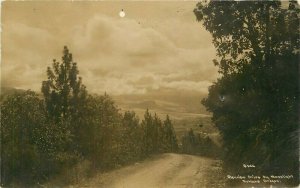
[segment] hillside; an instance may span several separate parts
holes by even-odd
[[[118,106],[123,110],[134,110],[139,116],[141,118],[143,117],[144,113],[147,108],[151,111],[156,112],[159,116],[164,117],[168,114],[172,119],[177,119],[177,120],[189,118],[208,117],[210,115],[201,103],[201,99],[207,96],[201,93],[195,93],[186,91],[182,91],[178,93],[171,92],[167,91],[162,91],[159,93],[149,92],[146,94],[121,95],[116,95],[112,96]]]
[[[1,87],[0,92],[0,102],[4,100],[7,96],[15,93],[20,93],[25,91],[25,90],[13,88],[14,87]]]

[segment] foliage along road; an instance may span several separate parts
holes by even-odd
[[[222,174],[221,172],[220,161],[204,157],[181,154],[163,154],[139,163],[118,169],[110,172],[99,174],[75,187],[95,187],[118,188],[160,188],[193,187],[223,187]]]

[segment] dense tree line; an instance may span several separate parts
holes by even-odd
[[[1,103],[1,184],[6,186],[12,183],[23,186],[28,186],[49,180],[53,176],[71,168],[82,161],[87,160],[91,162],[91,169],[108,169],[142,159],[156,153],[169,152],[176,152],[178,148],[176,136],[169,116],[163,121],[156,115],[152,115],[147,109],[141,122],[135,113],[131,111],[121,112],[109,95],[92,95],[88,93],[79,76],[77,65],[66,46],[63,51],[62,63],[54,60],[52,67],[47,67],[47,80],[42,82],[42,96],[32,91],[18,92],[7,96]]]
[[[194,11],[198,21],[202,22],[204,27],[212,34],[213,42],[217,51],[218,59],[213,62],[219,67],[219,71],[222,76],[210,87],[208,97],[202,101],[207,109],[213,113],[213,120],[222,135],[226,154],[224,159],[226,167],[233,172],[239,172],[243,170],[241,164],[248,163],[256,165],[255,171],[264,174],[294,174],[293,184],[298,185],[299,164],[298,160],[299,156],[298,130],[299,122],[299,29],[299,6],[296,1],[283,2],[279,1],[212,1],[199,3]]]

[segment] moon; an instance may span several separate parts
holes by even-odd
[[[124,13],[123,9],[119,12],[119,15],[121,18],[125,17],[125,11]]]

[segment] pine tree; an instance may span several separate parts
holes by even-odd
[[[166,119],[164,122],[164,140],[165,150],[169,152],[174,152],[178,150],[178,147],[176,135],[171,121],[168,115],[167,114]]]
[[[82,139],[82,135],[87,133],[86,120],[86,104],[87,94],[86,87],[82,83],[82,79],[78,76],[79,72],[78,70],[77,63],[73,61],[73,57],[66,45],[63,50],[62,62],[59,62],[54,59],[53,61],[52,68],[48,67],[47,70],[47,80],[42,82],[42,86],[41,90],[43,94],[47,113],[47,118],[52,121],[54,121],[56,126],[58,126],[62,129],[64,129],[72,135],[73,140],[69,146],[68,150],[75,153],[83,153]]]
[[[122,161],[126,162],[131,161],[135,159],[139,159],[140,158],[141,146],[141,135],[141,129],[139,125],[139,120],[134,111],[126,111],[123,116],[122,121],[122,127],[123,129],[121,137],[121,141],[122,149],[121,153]]]
[[[42,82],[42,92],[44,96],[47,111],[49,116],[55,120],[66,119],[71,117],[75,117],[79,110],[80,106],[82,106],[85,100],[87,95],[86,88],[82,83],[82,79],[78,76],[79,72],[78,70],[77,63],[73,61],[73,57],[66,46],[65,46],[63,51],[62,62],[59,62],[54,59],[53,61],[52,68],[48,67],[47,72],[48,79]]]
[[[141,123],[143,130],[143,155],[147,156],[153,153],[154,148],[153,143],[153,118],[148,109],[147,109],[144,115],[144,121],[143,119]]]
[[[153,134],[152,138],[153,144],[153,152],[157,152],[156,153],[160,151],[161,150],[161,146],[162,144],[160,138],[161,133],[160,132],[162,125],[161,119],[158,117],[156,113],[155,114],[153,120]]]

